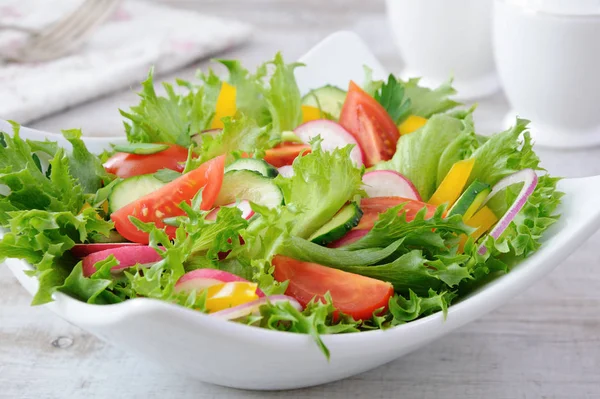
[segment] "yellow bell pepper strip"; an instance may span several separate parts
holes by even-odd
[[[450,208],[462,193],[470,175],[476,159],[469,159],[457,162],[452,166],[450,170],[428,202],[433,205],[438,206],[442,204],[447,203]]]
[[[465,222],[467,225],[477,229],[470,235],[475,241],[494,226],[498,220],[498,217],[487,206],[483,206],[480,210],[475,213],[472,217]],[[462,252],[467,239],[467,235],[462,235],[459,245],[459,250]]]
[[[217,99],[216,106],[215,115],[211,124],[211,128],[215,129],[224,127],[223,123],[221,120],[223,117],[235,115],[237,109],[236,106],[236,88],[226,82],[222,82],[222,83],[219,95]]]
[[[397,127],[401,136],[403,135],[411,133],[417,130],[426,124],[427,119],[416,115],[411,115]]]
[[[227,282],[229,283],[218,284],[208,287],[207,291],[206,308],[209,313],[215,312],[237,306],[258,299],[257,290],[257,284],[249,282]]]
[[[324,117],[323,113],[322,112],[319,108],[312,106],[307,105],[303,105],[301,106],[302,114],[302,123],[304,123],[315,120],[323,119]]]

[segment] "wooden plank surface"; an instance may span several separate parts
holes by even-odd
[[[277,398],[492,398],[600,398],[600,265],[599,258],[600,234],[596,234],[551,275],[498,310],[434,343],[390,364],[349,379],[319,387],[283,393],[247,392],[208,385],[175,374],[156,365],[144,362],[103,342],[58,318],[45,309],[29,307],[30,298],[5,267],[0,267],[0,398]],[[249,65],[255,65],[281,49],[289,59],[294,59],[328,34],[339,29],[351,29],[362,35],[389,70],[399,70],[402,65],[385,25],[384,8],[382,1],[262,0],[258,1],[238,0],[184,1],[164,1],[180,7],[247,21],[258,28],[252,44],[230,52],[226,57],[239,58]],[[120,127],[116,107],[125,107],[136,100],[131,89],[90,103],[35,123],[36,127],[53,130],[80,126],[94,133],[115,133]],[[544,163],[552,172],[565,176],[600,174],[600,150],[590,149],[577,152],[541,151]],[[500,129],[500,122],[507,106],[502,94],[480,102],[477,124],[486,132]],[[178,76],[191,76],[200,63],[180,72]]]

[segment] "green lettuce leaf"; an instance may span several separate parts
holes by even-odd
[[[194,265],[211,266],[218,269],[218,259],[219,253],[237,249],[240,245],[239,240],[239,232],[247,226],[248,222],[241,217],[241,211],[235,207],[230,208],[224,207],[218,212],[216,221],[212,222],[205,219],[207,212],[197,211],[198,207],[191,206],[184,202],[179,206],[186,212],[187,217],[181,220],[181,224],[176,231],[176,237],[174,241],[169,238],[164,230],[156,228],[153,223],[144,223],[134,218],[131,220],[138,229],[148,232],[150,237],[149,244],[161,254],[163,260],[158,262],[148,269],[138,269],[135,273],[125,272],[130,285],[130,295],[147,297],[180,303],[187,303],[188,298],[180,298],[174,291],[175,284],[187,270],[195,269]],[[197,202],[202,196],[198,196],[192,202]],[[200,306],[195,301],[192,306]]]
[[[413,183],[424,200],[428,200],[434,192],[437,186],[438,174],[440,167],[440,159],[446,166],[449,156],[442,157],[447,148],[467,130],[471,130],[469,122],[451,115],[440,114],[432,116],[429,120],[421,129],[403,137],[398,142],[396,153],[390,161],[383,162],[375,166],[375,169],[385,170],[389,169],[394,170],[404,175]],[[443,173],[445,166],[441,168]]]
[[[280,175],[275,179],[282,191],[286,205],[298,209],[302,214],[296,221],[292,234],[302,238],[308,237],[332,218],[346,202],[350,201],[356,195],[361,194],[362,176],[362,170],[355,167],[349,155],[353,147],[349,146],[329,152],[323,151],[318,141],[313,141],[310,145],[314,148],[310,154],[297,158],[293,164],[294,176],[286,179]]]
[[[302,113],[301,108],[302,98],[294,76],[294,69],[303,64],[297,63],[286,64],[281,54],[277,53],[273,60],[259,66],[254,74],[248,72],[239,61],[229,60],[218,60],[229,70],[229,82],[236,87],[236,106],[239,111],[256,121],[259,126],[271,125],[270,131],[272,140],[280,139],[282,131],[292,131],[302,122]],[[268,74],[270,68],[273,72]]]
[[[66,253],[70,249],[78,242],[84,242],[93,234],[108,235],[113,227],[112,223],[99,219],[95,209],[89,208],[77,216],[69,212],[51,212],[39,210],[30,210],[13,212],[10,214],[9,231],[5,233],[0,242],[0,263],[7,258],[17,258],[22,259],[33,265],[35,269],[34,274],[40,279],[40,287],[33,301],[33,305],[42,304],[52,300],[52,293],[64,283],[64,279],[69,275],[70,269],[74,264]]]
[[[410,115],[411,109],[411,100],[405,97],[405,87],[391,74],[390,74],[387,82],[383,83],[380,89],[375,93],[374,97],[386,110],[397,126],[399,124]]]
[[[299,311],[288,302],[270,303],[260,307],[261,317],[258,322],[261,327],[273,330],[284,331],[306,334],[311,335],[328,360],[331,354],[328,349],[324,344],[321,338],[321,334],[332,334],[358,332],[358,323],[350,318],[342,316],[336,322],[334,317],[335,309],[332,304],[331,297],[327,294],[324,302],[318,301],[311,301],[303,311]]]
[[[509,263],[514,264],[520,259],[529,255],[539,248],[541,235],[546,229],[557,221],[559,216],[555,213],[563,193],[556,190],[556,184],[560,179],[552,177],[547,174],[542,174],[534,191],[523,208],[517,215],[497,242],[490,244],[498,248],[503,248],[504,255],[499,258],[505,262],[512,257]],[[493,185],[504,177],[523,169],[530,168],[540,172],[545,172],[540,166],[539,157],[535,154],[530,136],[526,130],[529,121],[517,118],[516,124],[506,131],[493,135],[472,154],[475,162],[469,181],[477,179]],[[514,201],[521,189],[521,185],[514,185],[494,196],[487,205],[498,217],[502,216]]]
[[[85,194],[95,194],[103,185],[103,183],[107,183],[112,180],[110,176],[103,167],[102,163],[98,157],[90,153],[81,138],[82,136],[81,130],[77,129],[63,130],[63,135],[71,144],[73,148],[69,155],[70,173],[80,184]]]
[[[301,95],[295,79],[294,72],[295,68],[304,65],[300,63],[285,64],[281,53],[277,53],[273,61],[269,63],[275,68],[270,80],[268,89],[265,92],[265,96],[272,118],[273,129],[280,134],[284,131],[293,131],[302,121],[302,113],[301,109],[302,101]]]
[[[420,78],[412,78],[404,82],[405,94],[411,101],[411,113],[425,118],[429,118],[436,114],[445,112],[462,104],[448,98],[457,93],[452,86],[452,81],[450,80],[444,83],[434,90],[420,86],[419,85]]]
[[[36,209],[60,212],[67,211],[77,213],[85,203],[83,190],[78,180],[71,175],[71,164],[68,156],[63,149],[57,149],[56,153],[49,163],[49,169],[44,171],[37,156],[33,152],[29,144],[19,136],[20,126],[13,124],[14,132],[13,138],[5,133],[0,133],[3,138],[4,145],[0,146],[0,185],[8,186],[8,192],[4,194],[0,193],[0,209],[11,210],[21,210]],[[0,220],[4,225],[8,222],[7,213],[1,213]]]
[[[412,321],[420,317],[429,315],[436,312],[441,311],[446,315],[448,307],[456,295],[454,293],[445,291],[438,293],[431,289],[425,296],[420,296],[411,290],[409,290],[408,299],[403,296],[396,296],[390,299],[389,306],[389,312],[391,316],[391,325],[397,325]]]
[[[372,70],[365,66],[365,79],[363,83],[363,90],[376,99],[385,108],[396,123],[399,123],[409,115],[415,115],[428,118],[436,114],[443,113],[461,105],[461,104],[449,98],[457,93],[452,86],[452,80],[449,80],[435,89],[430,89],[419,85],[420,78],[412,78],[406,81],[396,78],[390,74],[387,82],[381,81],[374,81],[372,78]]]
[[[342,249],[328,248],[298,237],[289,237],[282,245],[278,253],[295,259],[319,264],[332,267],[348,265],[353,265],[364,266],[376,264],[393,255],[400,247],[403,243],[403,239],[400,239],[387,246],[382,248],[372,247],[353,251],[349,251]]]
[[[406,213],[402,212],[403,204],[389,209],[380,215],[373,228],[361,239],[342,248],[347,251],[352,251],[373,248],[384,248],[400,239],[404,239],[406,244],[415,247],[430,249],[436,253],[448,251],[446,250],[460,234],[469,234],[474,230],[463,223],[461,215],[456,215],[448,217],[444,217],[445,206],[439,206],[431,218],[426,218],[427,208],[421,209],[409,223],[406,218]]]
[[[185,94],[177,94],[172,84],[162,83],[167,93],[166,97],[158,96],[155,90],[153,78],[154,72],[151,68],[147,79],[142,84],[142,90],[139,94],[141,101],[128,112],[120,110],[121,115],[130,120],[124,124],[129,142],[172,143],[187,147],[191,144],[191,135],[195,134],[210,127],[214,114],[221,83],[220,79],[214,74],[204,75],[204,85],[196,87],[182,80],[177,82],[180,88],[188,90]]]
[[[194,162],[197,166],[217,156],[224,154],[230,154],[234,152],[243,152],[251,154],[259,153],[275,145],[271,141],[269,132],[270,126],[259,127],[256,121],[238,113],[234,119],[229,117],[223,118],[224,127],[221,133],[214,135],[203,135],[200,147],[196,150],[201,156]]]

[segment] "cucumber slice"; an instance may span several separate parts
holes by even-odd
[[[357,203],[353,202],[344,206],[332,219],[313,234],[308,240],[321,245],[325,245],[336,240],[341,238],[354,227],[358,225],[363,213]]]
[[[231,171],[240,170],[247,170],[256,172],[266,177],[272,178],[276,177],[278,173],[277,169],[272,166],[265,161],[257,159],[249,158],[243,158],[245,159],[240,159],[227,166],[225,169],[225,174]]]
[[[134,201],[163,187],[165,183],[154,177],[153,173],[145,175],[135,176],[126,179],[116,185],[108,198],[110,212],[112,213]]]
[[[304,143],[294,132],[290,131],[283,131],[281,134],[281,140],[282,142],[295,143],[303,144]]]
[[[488,184],[475,180],[464,192],[449,211],[448,216],[459,214],[463,215],[463,221],[469,220],[480,207],[492,189]]]
[[[311,91],[303,97],[302,102],[305,105],[313,106],[330,115],[337,120],[339,119],[342,107],[346,97],[346,91],[334,86],[328,85]]]
[[[279,187],[274,183],[273,179],[264,176],[255,171],[243,170],[234,170],[227,172],[224,176],[222,187],[215,202],[215,206],[230,204],[239,200],[246,200],[270,208],[277,206],[283,203],[283,195]]]

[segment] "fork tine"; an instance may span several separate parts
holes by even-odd
[[[30,43],[22,53],[23,57],[31,59],[48,59],[57,57],[66,53],[82,43],[94,32],[96,27],[105,21],[114,11],[121,0],[93,0],[95,1],[83,3],[81,8],[81,12],[73,13],[78,15],[74,18],[68,18],[67,24],[56,29],[46,36],[39,36]]]
[[[33,47],[42,47],[46,44],[60,42],[65,36],[70,34],[75,28],[85,23],[90,16],[93,16],[105,6],[105,0],[86,0],[80,7],[71,14],[65,17],[41,32],[37,36],[32,38],[30,45]]]

